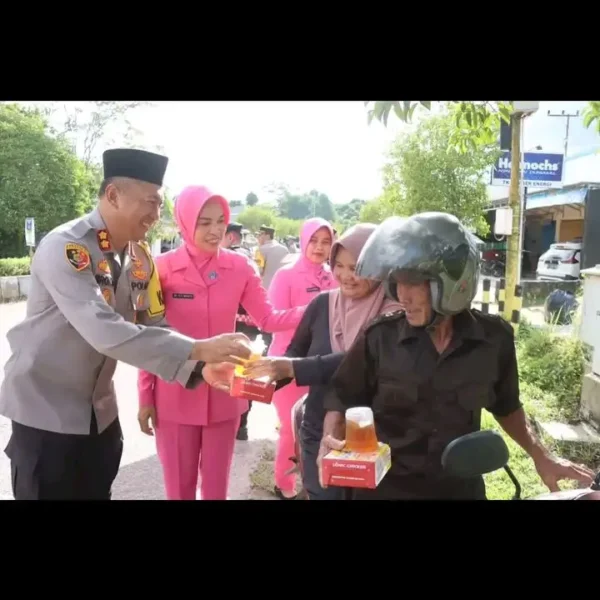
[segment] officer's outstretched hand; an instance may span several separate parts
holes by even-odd
[[[144,406],[139,409],[138,414],[138,421],[142,432],[147,435],[152,436],[154,435],[154,430],[156,427],[156,410],[154,406]]]
[[[250,340],[246,335],[239,333],[232,333],[228,334],[223,334],[204,340],[197,340],[190,359],[209,363],[218,363],[227,362],[237,364],[244,364],[251,354]]]

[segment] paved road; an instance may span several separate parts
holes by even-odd
[[[115,376],[115,381],[125,441],[123,461],[114,489],[114,499],[164,499],[160,468],[157,459],[153,438],[143,435],[139,430],[136,417],[137,413],[136,369],[120,363]],[[229,492],[230,499],[244,499],[250,495],[249,476],[265,445],[276,438],[274,408],[263,405],[255,405],[250,413],[249,424],[250,441],[246,442],[236,442],[236,448]],[[4,375],[4,364],[10,355],[10,350],[5,336],[7,330],[22,319],[25,313],[25,302],[0,304],[0,382]],[[0,416],[0,499],[12,499],[9,462],[4,452],[10,436],[10,422]]]
[[[115,484],[115,499],[163,499],[163,493],[160,469],[157,460],[153,439],[143,435],[138,428],[136,417],[137,410],[136,369],[119,363],[115,378],[125,442],[124,455],[120,473]],[[255,404],[249,419],[250,440],[246,442],[237,442],[230,484],[230,499],[246,499],[250,495],[249,482],[249,475],[266,445],[276,439],[275,425],[276,419],[273,407]],[[3,367],[10,354],[9,348],[5,336],[7,330],[23,318],[25,313],[25,302],[0,304],[0,382],[3,377]],[[3,451],[10,437],[10,423],[0,416],[0,499],[12,498],[9,463]],[[541,308],[535,307],[530,309],[524,309],[523,313],[533,325],[543,325],[543,314]],[[573,327],[566,326],[557,328],[563,334],[573,333]],[[481,285],[475,301],[475,307],[480,303],[482,290]],[[492,304],[489,311],[495,313],[498,306]]]

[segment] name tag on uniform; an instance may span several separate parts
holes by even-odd
[[[173,292],[172,297],[176,299],[194,299],[194,294],[188,293],[174,293]]]
[[[109,275],[96,274],[95,277],[97,283],[101,286],[112,286],[113,284],[113,280],[111,276]]]
[[[307,290],[305,291],[308,292],[319,292],[320,290],[320,288],[316,286],[305,289]]]

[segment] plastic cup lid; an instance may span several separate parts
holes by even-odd
[[[365,427],[372,424],[374,421],[373,413],[370,407],[352,407],[354,408],[347,409],[345,414],[346,420],[349,420],[358,423],[360,427]]]

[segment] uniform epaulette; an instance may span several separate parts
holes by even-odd
[[[405,312],[402,310],[398,310],[387,313],[385,313],[374,318],[365,328],[365,332],[382,323],[387,322],[393,322],[405,317]]]
[[[480,309],[472,308],[470,310],[473,315],[478,319],[485,322],[489,323],[493,325],[498,325],[512,336],[514,334],[514,330],[512,326],[502,315],[497,314],[483,313]]]

